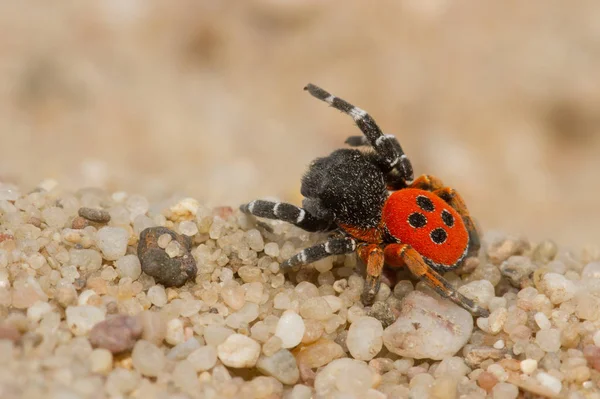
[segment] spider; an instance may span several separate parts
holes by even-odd
[[[427,282],[437,292],[478,316],[487,316],[488,312],[458,292],[442,277],[442,273],[456,269],[466,257],[476,254],[480,247],[479,235],[463,199],[454,189],[445,186],[440,179],[431,175],[423,175],[414,180],[412,165],[394,136],[384,134],[369,114],[363,110],[313,84],[308,84],[305,88],[311,95],[353,118],[363,135],[349,137],[346,142],[351,148],[337,149],[328,156],[314,159],[301,181],[301,193],[304,197],[301,208],[288,203],[255,200],[241,206],[242,211],[255,216],[288,222],[310,232],[334,232],[326,242],[305,249],[280,264],[283,270],[311,263],[329,256],[355,252],[366,265],[366,282],[361,298],[364,304],[372,304],[379,289],[384,265],[392,267],[406,267],[417,277]]]

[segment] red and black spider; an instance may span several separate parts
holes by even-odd
[[[478,233],[462,198],[454,189],[444,186],[440,179],[430,175],[424,175],[414,180],[412,166],[394,135],[384,135],[371,116],[364,111],[310,83],[304,88],[314,97],[351,116],[364,135],[349,137],[345,142],[352,147],[366,146],[362,149],[338,149],[326,157],[315,159],[302,179],[301,192],[304,197],[302,208],[286,203],[257,200],[241,206],[241,210],[256,216],[289,222],[307,231],[335,231],[339,233],[325,242],[305,249],[282,263],[282,269],[308,264],[329,256],[350,253],[356,250],[367,266],[367,278],[362,298],[364,304],[371,304],[379,289],[382,270],[385,264],[391,267],[407,267],[416,276],[426,281],[440,294],[479,316],[487,316],[488,312],[456,291],[440,274],[458,267],[467,256],[476,254],[480,247]]]

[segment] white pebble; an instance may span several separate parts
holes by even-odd
[[[519,389],[514,385],[509,383],[501,382],[495,385],[492,390],[492,399],[516,399],[519,393]]]
[[[353,395],[350,397],[363,397],[370,388],[375,384],[377,380],[373,370],[363,362],[357,360],[346,358],[334,360],[318,372],[314,382],[314,386],[318,397],[333,397],[336,391]]]
[[[594,344],[598,347],[600,347],[600,330],[597,330],[593,336],[593,340]]]
[[[183,323],[180,319],[176,318],[171,320],[167,323],[167,327],[166,334],[165,338],[166,342],[172,345],[176,345],[184,342],[185,338]]]
[[[177,241],[173,240],[166,246],[165,251],[170,258],[172,258],[180,256],[183,252],[181,246]]]
[[[50,304],[44,301],[36,301],[32,306],[27,309],[27,318],[31,321],[35,323],[39,322],[44,315],[50,312],[52,308]]]
[[[164,307],[167,303],[167,295],[165,290],[162,285],[155,285],[150,287],[147,293],[147,297],[150,302],[154,305],[158,307]]]
[[[368,361],[374,358],[380,351],[383,345],[383,328],[381,322],[373,317],[366,316],[360,318],[351,324],[347,335],[346,344],[350,352],[355,359]]]
[[[164,368],[166,364],[166,358],[162,350],[152,343],[144,340],[139,340],[134,346],[131,357],[134,367],[142,374],[149,377],[156,377]]]
[[[488,305],[491,299],[495,297],[495,290],[493,285],[487,280],[477,280],[466,284],[462,286],[458,289],[459,292],[468,298],[472,299],[477,304],[485,308],[488,308]]]
[[[157,240],[157,244],[160,248],[165,249],[167,246],[172,240],[172,236],[169,234],[165,233],[165,234],[160,235]]]
[[[93,350],[89,357],[90,363],[90,370],[95,373],[100,373],[104,374],[109,372],[112,369],[113,357],[112,353],[108,350],[103,348],[99,348]]]
[[[493,346],[496,349],[503,349],[505,347],[505,343],[504,340],[499,340],[495,342]]]
[[[560,330],[553,328],[545,330],[541,330],[537,332],[535,340],[539,347],[546,352],[557,352],[560,348],[561,344],[560,339]]]
[[[278,256],[279,254],[279,247],[277,243],[271,242],[264,245],[264,253],[269,256],[274,258]]]
[[[556,394],[559,394],[562,389],[562,384],[560,380],[550,374],[545,372],[541,371],[536,375],[536,378],[540,384],[547,388]]]
[[[251,338],[241,334],[232,334],[222,343],[217,348],[218,358],[222,361],[225,366],[236,368],[247,368],[254,367],[260,355],[260,344],[259,344]]]
[[[213,368],[216,363],[217,359],[217,352],[214,346],[207,345],[197,349],[189,355],[187,359],[192,365],[197,372],[207,371]]]
[[[277,324],[275,331],[275,335],[281,339],[283,348],[292,348],[296,346],[300,343],[305,332],[305,325],[302,317],[292,310],[286,310],[282,315]]]
[[[322,297],[322,298],[326,300],[330,307],[333,313],[337,312],[342,308],[343,304],[343,300],[340,298],[334,295],[326,295]]]
[[[246,241],[248,245],[253,251],[257,251],[258,252],[263,251],[264,247],[264,241],[262,236],[260,232],[256,229],[251,229],[245,233],[246,239]]]
[[[520,367],[523,373],[527,374],[531,374],[537,369],[538,365],[538,364],[537,360],[533,359],[526,359],[520,362]]]
[[[105,320],[105,310],[94,306],[69,306],[66,310],[66,318],[67,324],[74,335],[80,336],[89,333],[95,324]]]
[[[137,255],[131,255],[126,255],[122,257],[115,262],[117,269],[121,278],[128,277],[135,281],[140,277],[142,271],[140,261]]]
[[[333,312],[327,301],[321,297],[312,297],[303,302],[300,307],[300,313],[302,317],[308,319],[321,320],[321,321],[329,319],[333,314]]]
[[[536,323],[541,330],[546,330],[551,328],[551,323],[547,316],[543,313],[542,312],[538,312],[534,315],[534,319]]]
[[[179,232],[184,235],[189,236],[191,237],[196,235],[199,232],[198,227],[195,222],[189,221],[184,221],[180,223],[179,228]]]
[[[560,304],[573,298],[577,290],[577,289],[573,281],[569,280],[562,275],[555,273],[546,273],[543,277],[540,285],[553,304]]]
[[[124,228],[118,227],[111,227],[107,226],[101,228],[96,234],[96,244],[101,251],[105,259],[110,260],[117,260],[126,254],[127,246],[129,238],[129,233]]]

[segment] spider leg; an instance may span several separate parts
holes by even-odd
[[[240,206],[240,210],[245,213],[251,214],[255,216],[271,219],[280,220],[293,224],[305,230],[310,232],[327,231],[333,228],[331,221],[318,218],[309,213],[304,209],[291,204],[280,202],[274,202],[262,200],[255,200],[251,202]]]
[[[457,212],[462,218],[469,235],[469,247],[467,256],[476,256],[481,246],[478,230],[471,216],[461,195],[453,189],[449,187],[443,187],[433,191],[434,194],[441,198],[457,211]]]
[[[475,304],[474,301],[462,295],[455,289],[438,273],[425,263],[421,255],[413,248],[407,244],[390,244],[385,248],[384,253],[386,262],[391,266],[398,266],[406,265],[413,275],[425,281],[439,294],[451,300],[458,305],[469,311],[473,314],[480,317],[489,317],[489,312]]]
[[[367,266],[366,273],[366,283],[361,297],[363,304],[373,304],[376,295],[379,290],[381,282],[381,276],[384,265],[384,251],[376,244],[359,244],[358,251],[359,256]]]
[[[411,181],[413,178],[413,170],[410,162],[404,153],[397,139],[392,135],[384,135],[372,117],[365,111],[355,106],[340,98],[333,95],[321,88],[312,84],[308,84],[305,88],[312,96],[329,104],[336,109],[343,112],[352,117],[356,124],[363,133],[366,139],[358,139],[354,136],[350,137],[346,142],[352,146],[358,146],[368,143],[372,146],[378,155],[382,170],[386,173],[395,170],[404,181]]]
[[[342,238],[332,238],[325,242],[305,249],[283,262],[280,267],[283,269],[287,269],[296,266],[309,264],[324,258],[335,255],[340,255],[350,253],[356,251],[356,242],[353,238],[347,237]]]
[[[469,250],[467,256],[475,256],[478,252],[481,245],[478,232],[475,224],[471,216],[461,195],[455,190],[449,187],[445,187],[442,181],[437,177],[430,175],[422,175],[415,180],[410,186],[412,188],[416,188],[430,191],[442,199],[452,207],[462,218],[469,234]]]

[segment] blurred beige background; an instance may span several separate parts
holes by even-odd
[[[396,134],[419,174],[432,172],[462,192],[471,210],[484,229],[498,229],[539,239],[550,237],[560,243],[577,247],[600,243],[600,9],[599,1],[471,1],[429,0],[385,1],[268,0],[159,2],[132,0],[46,2],[39,1],[0,2],[0,179],[32,188],[44,178],[53,177],[69,189],[92,185],[138,193],[157,199],[176,193],[190,195],[214,205],[235,205],[255,197],[276,196],[299,204],[299,179],[309,161],[342,145],[346,136],[359,133],[348,117],[330,109],[301,90],[310,81],[369,111],[386,132]]]

